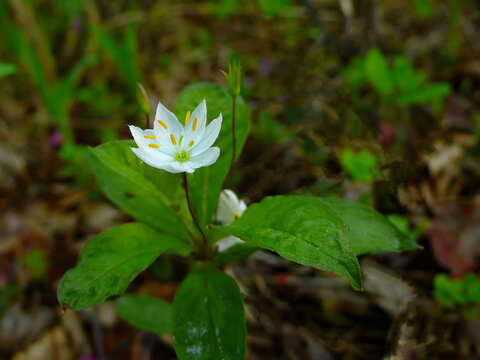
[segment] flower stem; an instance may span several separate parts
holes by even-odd
[[[236,104],[237,96],[234,96],[233,99],[232,118],[232,142],[233,146],[232,157],[230,167],[230,172],[235,162],[236,156],[236,143],[235,126],[236,108]]]
[[[233,96],[232,117],[232,142],[233,148],[231,161],[230,165],[229,172],[230,173],[234,165],[236,157],[236,139],[235,128],[236,108],[236,104],[237,96]],[[216,204],[215,211],[214,220],[216,223],[217,219],[217,215],[219,203],[220,195],[220,193]],[[221,189],[223,189],[228,176],[223,180],[222,184]]]
[[[195,225],[201,234],[203,239],[203,243],[199,246],[199,252],[198,256],[202,259],[206,260],[208,258],[207,254],[208,242],[207,238],[202,228],[199,223],[197,218],[194,213],[191,203],[189,193],[188,183],[188,179],[187,174],[184,172],[182,173],[185,187],[186,198],[189,210],[190,213]]]

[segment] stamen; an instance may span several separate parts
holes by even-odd
[[[179,140],[179,145],[180,147],[184,136],[182,135]]]
[[[159,148],[159,145],[155,144],[149,144],[149,147],[154,148]]]
[[[146,135],[143,137],[147,139],[157,140],[157,137],[156,136]]]
[[[173,134],[170,134],[171,141],[173,145],[177,145],[177,143]]]
[[[165,129],[168,129],[168,127],[166,123],[165,123],[161,120],[157,120],[160,125]]]
[[[197,117],[195,117],[194,120],[192,128],[192,131],[196,131],[197,123]]]
[[[188,111],[187,112],[185,120],[185,125],[186,125],[188,124],[191,113],[192,112]]]
[[[190,141],[189,145],[188,143],[189,147],[192,147],[194,143],[194,140],[193,140],[191,141]]]

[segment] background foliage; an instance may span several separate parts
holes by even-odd
[[[479,4],[472,0],[416,0],[400,1],[346,0],[304,0],[114,1],[9,0],[0,2],[0,168],[0,357],[19,359],[54,356],[47,352],[57,348],[57,358],[174,358],[170,339],[136,331],[128,323],[151,332],[183,331],[171,324],[156,329],[150,318],[128,313],[134,304],[163,307],[165,312],[188,268],[179,258],[167,254],[160,257],[127,290],[144,294],[77,313],[69,311],[61,318],[55,293],[61,276],[76,263],[79,251],[92,236],[134,219],[146,222],[153,211],[164,217],[149,220],[156,227],[177,221],[174,236],[187,232],[166,208],[182,196],[175,178],[146,172],[140,180],[127,174],[133,156],[126,150],[122,162],[113,163],[103,177],[127,184],[148,180],[143,198],[156,199],[145,203],[144,213],[132,213],[124,196],[108,195],[121,211],[102,196],[88,164],[110,163],[112,155],[107,148],[86,149],[106,141],[130,139],[127,124],[146,126],[136,95],[136,82],[143,82],[153,107],[160,99],[168,108],[177,108],[180,118],[188,105],[178,95],[188,86],[199,81],[225,85],[221,71],[229,60],[241,60],[245,73],[242,95],[250,109],[250,130],[234,174],[226,183],[250,204],[270,195],[295,194],[333,197],[339,207],[343,198],[376,207],[411,239],[419,242],[423,249],[402,254],[363,255],[359,259],[364,278],[364,293],[353,292],[346,282],[327,273],[285,262],[269,252],[258,252],[248,260],[227,267],[226,284],[233,277],[246,297],[248,359],[382,358],[388,354],[401,357],[407,352],[431,359],[480,357],[477,332],[480,202],[480,89]],[[357,236],[367,233],[378,245],[381,229],[369,233],[358,220]],[[211,269],[198,276],[220,276]],[[369,250],[358,248],[352,251],[361,255]],[[187,214],[184,202],[179,213]],[[410,333],[399,331],[407,325]]]

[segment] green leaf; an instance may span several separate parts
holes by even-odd
[[[393,80],[397,88],[402,92],[408,92],[416,89],[425,83],[428,77],[423,73],[419,72],[415,72],[410,61],[406,58],[402,56],[397,56],[394,60],[392,75]]]
[[[321,200],[337,213],[342,219],[348,227],[348,237],[351,248],[356,255],[389,251],[395,251],[397,252],[420,248],[417,244],[393,225],[388,219],[369,206],[358,203],[332,198],[326,198]]]
[[[161,299],[139,294],[125,294],[122,297],[115,301],[115,308],[119,316],[128,323],[136,328],[154,333],[161,334],[161,333],[168,334],[172,332],[172,305]]]
[[[461,280],[457,279],[450,279],[446,274],[440,273],[442,274],[436,274],[434,280],[434,295],[437,301],[444,307],[449,309],[459,304],[465,303],[464,299],[463,288],[463,284]]]
[[[366,149],[362,149],[360,152],[356,153],[350,148],[346,148],[342,153],[340,161],[342,166],[348,173],[351,179],[357,181],[372,182],[374,179],[374,175],[376,171],[377,165],[377,158]]]
[[[354,92],[358,92],[364,84],[365,80],[365,68],[364,59],[356,56],[352,58],[348,65],[344,70],[343,73],[345,77],[347,82]]]
[[[0,78],[10,75],[16,72],[17,70],[17,66],[13,64],[5,63],[0,63]]]
[[[465,302],[470,303],[476,303],[474,304],[480,303],[480,282],[477,276],[473,273],[469,273],[464,276],[463,281],[463,291]]]
[[[148,266],[162,253],[169,251],[175,252],[185,256],[191,252],[190,246],[179,239],[161,233],[141,223],[128,223],[102,233],[90,240],[81,252],[77,266],[66,273],[59,284],[58,291],[58,299],[61,304],[66,304],[70,309],[77,310],[92,306],[109,298],[121,295],[133,279]]]
[[[275,16],[283,10],[284,11],[288,10],[292,5],[290,1],[291,0],[258,0],[258,4],[260,7],[264,15],[267,19],[269,19]]]
[[[138,69],[139,69],[137,58],[137,31],[135,23],[130,23],[125,30],[118,42],[115,37],[106,30],[99,27],[92,26],[91,30],[98,39],[103,49],[110,55],[129,90],[134,99],[136,96],[136,84],[141,81],[141,77]]]
[[[69,114],[70,108],[74,100],[74,91],[78,81],[85,69],[93,65],[97,62],[97,56],[87,56],[76,63],[69,72],[62,76],[56,84],[52,86],[48,85],[44,88],[43,94],[44,100],[50,113],[55,119],[65,142],[70,143],[74,142]]]
[[[417,241],[422,234],[423,234],[427,227],[428,222],[424,219],[415,229],[410,229],[410,225],[407,218],[404,216],[396,214],[387,214],[387,219],[404,234],[412,240]]]
[[[414,0],[414,4],[415,10],[418,16],[423,19],[430,19],[434,13],[436,4],[435,5],[435,0]]]
[[[404,105],[408,105],[423,104],[431,102],[437,102],[443,100],[446,96],[450,94],[451,90],[449,84],[445,83],[437,83],[423,86],[414,90],[400,94],[395,99],[398,104]]]
[[[365,71],[366,77],[375,90],[382,96],[386,96],[390,94],[394,91],[394,84],[392,80],[392,77],[389,66],[386,59],[382,53],[376,48],[371,48],[367,53],[365,59]]]
[[[134,142],[127,141],[114,141],[102,145],[96,148],[90,148],[87,160],[93,171],[99,186],[109,199],[139,221],[143,222],[165,233],[181,239],[189,240],[186,224],[192,228],[190,218],[186,215],[187,209],[185,195],[181,187],[181,177],[177,174],[172,174],[150,167],[139,160],[129,148],[135,146]]]
[[[236,10],[243,0],[220,0],[222,1],[214,0],[209,0],[211,10],[212,14],[213,14],[221,18],[227,18],[231,16]]]
[[[179,360],[210,360],[214,359],[223,360],[244,360],[246,344],[246,327],[243,300],[238,287],[233,279],[215,268],[198,268],[192,271],[183,282],[176,293],[173,305],[173,334],[174,346]]]
[[[33,248],[31,251],[24,255],[23,260],[24,265],[30,276],[34,279],[39,280],[44,279],[49,267],[49,258],[45,254],[44,250],[41,248]]]
[[[235,236],[259,246],[276,252],[287,259],[306,265],[333,272],[346,277],[350,282],[353,288],[357,290],[362,288],[359,264],[348,242],[347,235],[347,228],[343,221],[329,205],[320,199],[297,196],[277,196],[264,198],[261,202],[249,206],[240,218],[228,226],[217,226]]]
[[[248,256],[261,249],[257,246],[247,243],[240,243],[234,245],[222,252],[217,253],[215,256],[214,261],[216,264],[220,264],[230,262],[244,258]]]
[[[210,166],[197,169],[189,181],[190,190],[193,206],[196,214],[201,225],[205,225],[211,222],[217,203],[223,182],[229,170],[233,150],[232,139],[232,108],[233,100],[226,89],[218,85],[206,83],[197,83],[186,88],[177,98],[176,113],[179,119],[183,119],[188,110],[192,111],[205,97],[207,106],[207,120],[210,121],[222,113],[223,117],[222,127],[218,139],[214,145],[220,148],[220,156],[216,163]],[[249,109],[241,97],[237,97],[236,112],[236,157],[238,158],[247,136],[249,124]]]

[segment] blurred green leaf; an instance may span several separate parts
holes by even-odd
[[[60,131],[66,142],[73,142],[73,135],[69,115],[69,111],[74,99],[74,92],[76,84],[81,74],[87,67],[91,66],[97,62],[97,58],[92,55],[81,60],[74,65],[71,70],[67,72],[64,76],[60,78],[57,84],[53,86],[46,86],[43,93],[44,99],[51,115],[55,117],[57,123]]]
[[[137,62],[137,43],[136,26],[132,23],[127,26],[127,27],[119,42],[106,30],[96,27],[91,28],[93,33],[98,37],[99,41],[102,46],[112,58],[119,72],[131,94],[132,98],[136,98],[137,84],[142,81]]]
[[[403,93],[397,96],[395,101],[402,105],[409,105],[422,104],[430,102],[438,102],[444,99],[451,91],[449,84],[445,83],[436,83],[423,86],[419,88],[410,90],[409,92]]]
[[[466,307],[463,311],[464,316],[468,319],[470,320],[474,320],[478,319],[479,315],[478,310],[474,307]]]
[[[392,71],[392,77],[395,84],[398,89],[402,92],[407,92],[416,89],[421,85],[425,84],[426,80],[426,75],[422,73],[417,73],[413,68],[410,61],[406,58],[402,56],[398,56],[394,58],[394,63]]]
[[[472,273],[468,273],[462,279],[451,279],[445,274],[437,274],[434,279],[434,295],[438,302],[447,309],[451,309],[456,306],[460,306],[467,310],[470,305],[480,305],[480,281],[476,275]]]
[[[344,75],[350,87],[355,91],[359,91],[363,85],[365,81],[366,76],[365,71],[364,59],[360,57],[353,57],[348,66],[344,70]]]
[[[416,13],[422,18],[425,19],[429,19],[432,17],[436,3],[435,5],[435,0],[414,0],[414,5]]]
[[[425,231],[426,225],[425,221],[415,229],[411,230],[408,220],[405,216],[394,214],[388,214],[387,217],[389,221],[393,224],[404,234],[408,236],[411,240],[416,241],[422,234]]]
[[[262,110],[259,115],[258,120],[258,125],[252,128],[256,137],[263,141],[268,142],[279,142],[293,137],[293,135],[288,133],[284,128],[280,122],[276,119],[266,110]]]
[[[44,279],[46,275],[49,265],[49,261],[45,254],[43,250],[39,248],[35,248],[23,256],[23,263],[28,272],[32,278],[37,280]]]
[[[172,305],[161,299],[139,294],[125,294],[122,297],[115,301],[115,309],[119,316],[125,321],[136,328],[158,334],[168,334],[172,332]]]
[[[280,12],[285,10],[292,6],[290,0],[258,0],[258,3],[264,15],[267,19],[269,19],[275,16]]]
[[[343,150],[340,160],[342,166],[347,172],[349,176],[352,180],[358,181],[371,182],[374,180],[374,176],[378,174],[377,167],[377,158],[366,149],[362,149],[360,152],[356,153],[350,148],[347,148]]]
[[[365,74],[366,78],[375,90],[382,96],[386,96],[391,94],[394,90],[394,84],[388,63],[386,59],[382,53],[376,48],[371,48],[367,53],[365,57]]]
[[[17,66],[13,64],[5,63],[0,63],[0,78],[5,77],[14,73],[17,71]]]
[[[84,8],[86,3],[84,0],[67,0],[69,1],[61,0],[55,0],[55,5],[60,8],[61,8],[63,12],[67,14],[68,17],[72,18],[80,15]]]
[[[240,4],[242,4],[244,0],[210,0],[209,2],[212,14],[213,14],[221,18],[227,18],[231,16],[233,14]]]

